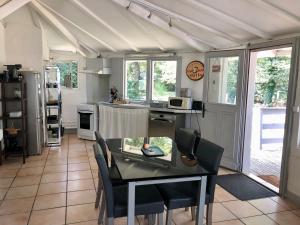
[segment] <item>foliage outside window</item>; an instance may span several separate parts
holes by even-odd
[[[175,97],[176,95],[176,81],[177,65],[177,61],[153,61],[152,64],[152,72],[153,70],[152,79],[152,100],[164,101],[168,101],[168,97]]]
[[[176,96],[176,86],[177,64],[177,60],[127,60],[125,62],[125,98],[134,101],[143,101],[150,100],[163,101],[167,101],[169,97]],[[147,88],[148,84],[151,91],[152,89],[152,96],[147,92]],[[150,70],[148,65],[152,65]]]
[[[274,57],[263,57],[257,59],[257,69],[256,67],[257,76],[256,76],[255,104],[262,104],[268,106],[285,106],[286,102],[287,102],[288,86],[289,79],[290,67],[291,58],[287,56],[278,56]]]
[[[146,100],[146,96],[147,78],[147,61],[145,60],[130,60],[126,61],[126,69],[125,67],[126,73],[126,98],[127,98],[134,101],[142,101]]]
[[[78,88],[78,62],[76,61],[67,61],[63,62],[60,62],[56,63],[56,66],[59,68],[60,72],[60,80],[61,86],[65,86],[65,78],[71,75],[71,87],[74,88]]]

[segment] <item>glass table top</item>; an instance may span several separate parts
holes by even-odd
[[[133,181],[157,179],[178,178],[184,177],[201,176],[211,175],[214,174],[207,170],[197,163],[197,161],[187,159],[182,153],[178,151],[176,144],[173,140],[167,137],[140,137],[137,138],[107,139],[106,142],[111,153],[112,157],[112,165],[111,170],[115,165],[120,176],[120,179],[124,181]],[[152,153],[152,149],[159,150],[160,156],[156,157],[152,154],[148,155],[149,151],[147,147],[151,149],[149,153]]]

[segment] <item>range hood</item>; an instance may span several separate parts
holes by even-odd
[[[103,75],[107,75],[111,74],[111,59],[105,58],[87,58],[86,61],[86,68],[83,70],[79,72],[83,73],[94,74]]]

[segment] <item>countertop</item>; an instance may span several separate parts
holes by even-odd
[[[174,113],[177,114],[201,114],[202,112],[203,111],[195,110],[183,110],[179,109],[163,108],[157,108],[151,107],[148,105],[136,104],[130,103],[132,104],[118,104],[103,102],[98,102],[97,104],[116,108],[133,109],[149,109],[149,111],[156,112]]]

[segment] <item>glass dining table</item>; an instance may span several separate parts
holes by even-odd
[[[127,225],[134,225],[135,199],[135,190],[136,186],[143,185],[180,182],[195,181],[199,181],[198,204],[196,218],[196,225],[203,225],[205,202],[207,176],[213,174],[197,163],[197,161],[191,160],[184,156],[177,148],[176,143],[167,137],[140,137],[136,138],[106,139],[106,142],[111,154],[110,159],[109,168],[111,169],[117,167],[117,172],[115,168],[111,179],[118,179],[128,183],[128,209]]]

